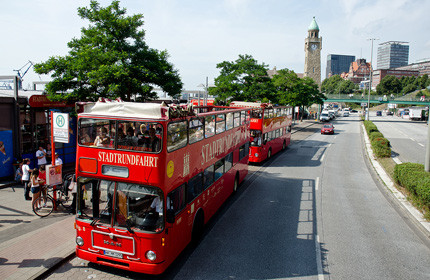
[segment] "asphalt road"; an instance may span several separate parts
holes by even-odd
[[[426,122],[420,121],[413,121],[395,116],[376,116],[376,112],[371,112],[370,120],[377,126],[379,131],[385,135],[383,136],[391,142],[393,152],[395,153],[402,162],[411,162],[424,164],[425,158],[427,138],[427,127]]]
[[[336,135],[319,135],[319,125],[305,131],[308,137],[301,141],[296,141],[284,152],[276,155],[262,166],[250,167],[255,173],[246,179],[236,195],[230,198],[211,221],[205,231],[202,241],[196,246],[189,246],[172,265],[164,275],[156,277],[135,274],[91,264],[76,258],[59,269],[47,279],[124,279],[128,278],[143,279],[331,279],[430,279],[430,250],[381,192],[366,163],[360,131],[360,123],[357,115],[334,121]]]

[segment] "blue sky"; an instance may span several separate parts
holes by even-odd
[[[302,74],[304,66],[304,40],[307,35],[307,29],[314,15],[320,28],[320,35],[323,39],[321,56],[322,66],[322,78],[324,78],[327,54],[340,54],[360,56],[370,61],[371,45],[367,38],[378,38],[374,45],[373,62],[376,68],[377,44],[388,41],[405,41],[410,43],[409,64],[421,59],[430,58],[430,39],[428,35],[430,0],[322,0],[318,1],[266,0],[180,0],[121,0],[120,6],[126,8],[129,15],[140,13],[144,15],[146,39],[149,46],[161,50],[167,50],[170,55],[169,61],[179,70],[185,89],[198,91],[200,84],[205,83],[208,76],[210,85],[219,72],[215,65],[225,60],[232,61],[237,59],[239,54],[250,54],[261,63],[268,64],[271,69],[275,66],[279,69],[286,68]],[[2,35],[0,42],[0,75],[15,75],[14,69],[19,69],[30,60],[35,63],[45,61],[51,56],[63,56],[68,54],[67,43],[74,37],[79,38],[81,27],[88,26],[87,22],[77,16],[77,7],[89,6],[89,0],[23,0],[17,1],[1,0],[0,20]],[[49,80],[49,76],[39,76],[30,70],[24,78],[24,89],[33,81]],[[112,1],[99,0],[101,6],[108,6]]]

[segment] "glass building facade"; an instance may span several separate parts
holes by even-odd
[[[385,42],[380,44],[378,48],[377,59],[377,69],[390,69],[408,65],[409,49],[409,45],[407,45],[407,42],[389,41],[391,42]]]
[[[350,66],[353,61],[355,61],[355,56],[345,55],[332,54],[328,54],[327,57],[326,78],[327,78],[331,75],[339,75],[344,72],[349,72]]]

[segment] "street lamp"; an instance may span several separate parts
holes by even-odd
[[[205,106],[207,105],[208,91],[208,77],[206,77],[206,85],[202,84],[200,84],[196,87],[202,87],[204,88],[203,101],[203,105]],[[198,103],[200,106],[200,92],[199,90],[198,99]]]
[[[373,73],[373,68],[372,64],[373,58],[373,42],[376,40],[380,40],[376,38],[371,38],[367,40],[370,40],[371,42],[371,54],[370,69],[369,86],[368,100],[367,107],[367,120],[370,120],[370,95],[372,83]]]

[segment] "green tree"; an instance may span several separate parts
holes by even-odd
[[[402,84],[400,80],[394,76],[390,75],[386,75],[377,86],[376,88],[378,96],[379,95],[386,95],[397,94],[402,91]]]
[[[337,93],[342,94],[349,94],[354,93],[357,88],[357,84],[356,86],[352,81],[348,80],[342,80],[338,85],[337,89]]]
[[[119,8],[119,1],[114,1],[106,8],[100,7],[97,1],[91,1],[89,8],[85,7],[78,8],[78,16],[89,21],[90,25],[86,28],[81,28],[81,38],[75,38],[67,44],[70,50],[68,55],[63,57],[51,57],[45,62],[36,64],[34,68],[37,74],[47,74],[51,73],[52,81],[46,85],[46,90],[50,99],[55,100],[96,100],[100,97],[115,98],[119,97],[126,101],[130,100],[132,96],[136,95],[138,100],[156,99],[156,94],[152,90],[154,85],[159,86],[171,96],[175,97],[181,93],[182,83],[176,69],[167,61],[168,55],[167,51],[159,51],[148,47],[144,40],[145,31],[141,28],[143,24],[143,15],[139,14],[131,16],[126,16],[126,9]]]
[[[297,106],[301,107],[301,111],[304,111],[304,108],[312,105],[313,104],[323,104],[325,97],[319,90],[317,85],[314,80],[308,77],[303,78],[299,78],[295,72],[287,69],[278,70],[278,74],[273,76],[273,83],[276,90],[276,94],[278,98],[278,103],[283,105],[288,104],[293,106]]]
[[[323,80],[321,87],[321,91],[325,93],[326,94],[339,94],[338,88],[340,84],[345,80],[341,78],[340,75],[334,75],[329,78]]]
[[[268,65],[263,63],[261,64],[250,55],[239,55],[239,58],[235,61],[224,61],[216,65],[220,71],[219,76],[215,78],[215,87],[209,89],[209,94],[217,96],[218,101],[236,100],[237,101],[252,101],[273,102],[277,99],[274,94],[274,88],[270,78],[267,74]]]

